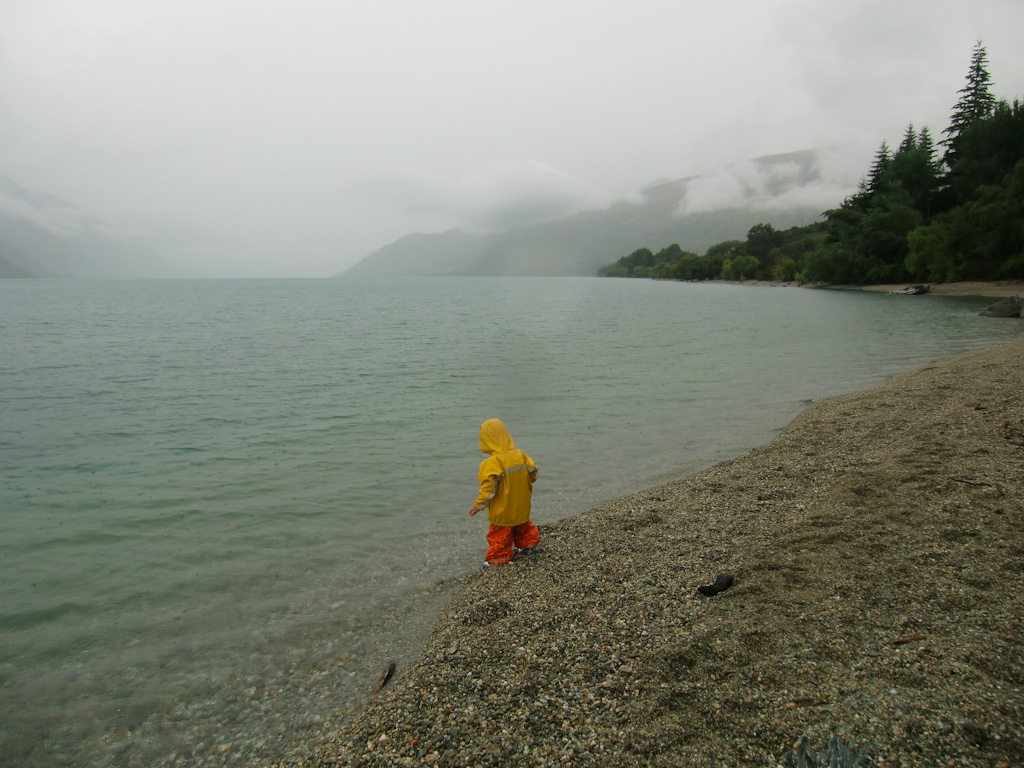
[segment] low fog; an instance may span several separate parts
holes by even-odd
[[[883,139],[896,146],[910,121],[941,139],[977,40],[984,41],[997,97],[1024,97],[1024,2],[1009,0],[820,3],[814,0],[743,0],[717,4],[661,0],[480,3],[467,0],[377,1],[161,0],[36,0],[0,3],[0,173],[27,190],[66,201],[110,230],[151,243],[162,257],[162,274],[207,277],[313,277],[334,274],[404,234],[452,229],[492,232],[627,200],[655,179],[701,176],[690,188],[686,211],[715,210],[742,197],[770,209],[791,205],[835,206],[855,188]],[[823,150],[822,179],[780,199],[771,192],[788,171],[782,166],[760,174],[750,159],[806,149]],[[0,194],[0,208],[11,214],[23,201]]]

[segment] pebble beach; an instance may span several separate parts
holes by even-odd
[[[539,551],[445,584],[450,596],[422,652],[394,660],[395,671],[355,718],[335,719],[326,711],[320,738],[274,766],[769,766],[784,765],[801,735],[821,751],[832,734],[865,750],[876,766],[1016,766],[1024,761],[1024,340],[939,362],[894,378],[879,388],[813,403],[771,443],[691,476],[618,499],[571,518],[542,527]],[[697,591],[724,573],[732,577],[731,587],[710,597]]]

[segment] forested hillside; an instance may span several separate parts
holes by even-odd
[[[824,212],[825,221],[781,231],[766,222],[751,227],[746,239],[716,244],[701,255],[670,246],[655,253],[642,247],[600,271],[600,275],[678,279],[762,279],[843,284],[893,283],[906,281],[949,282],[965,280],[1024,279],[1024,105],[993,97],[985,47],[980,41],[973,51],[970,68],[941,140],[936,142],[928,128],[910,124],[895,151],[883,140],[858,191],[845,199],[839,207]]]

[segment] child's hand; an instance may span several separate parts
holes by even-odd
[[[478,507],[474,505],[469,512],[470,516],[474,516],[480,511]]]

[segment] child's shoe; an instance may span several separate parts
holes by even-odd
[[[533,553],[537,551],[537,546],[528,548],[516,549],[515,552],[516,555],[527,555]]]
[[[486,561],[482,564],[481,568],[483,569],[487,569],[491,567],[491,564]]]

